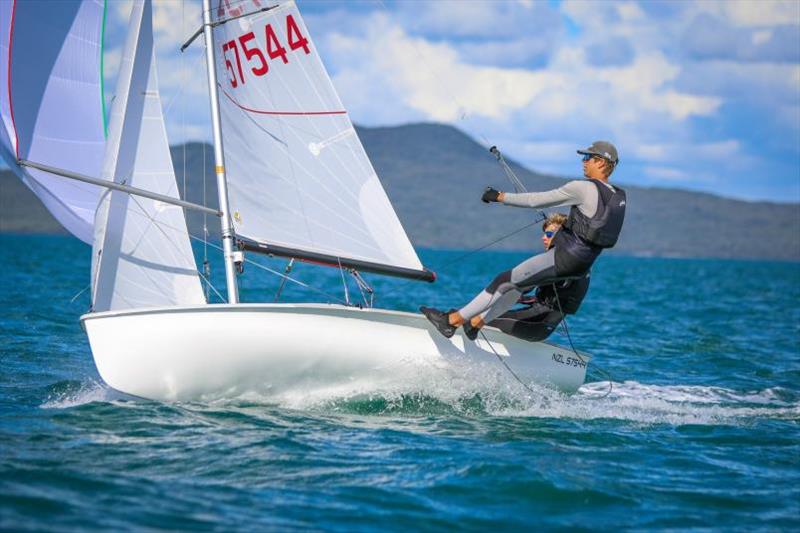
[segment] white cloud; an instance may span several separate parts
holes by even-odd
[[[202,18],[202,8],[199,2],[172,0],[154,2],[153,27],[156,38],[170,43],[170,47],[175,50],[193,33],[201,26]]]
[[[454,123],[478,139],[485,136],[510,156],[538,170],[576,175],[574,148],[603,137],[617,143],[623,163],[618,172],[620,180],[634,170],[647,179],[692,182],[703,172],[737,172],[736,164],[753,168],[760,156],[750,143],[737,138],[725,124],[731,111],[746,108],[761,121],[760,128],[781,127],[785,143],[800,139],[800,55],[790,45],[800,23],[800,2],[678,2],[665,4],[625,1],[568,0],[555,4],[525,0],[475,1],[461,2],[339,3],[318,2],[304,17],[344,102],[357,124],[382,125],[428,120]],[[199,58],[203,47],[199,40],[182,60],[176,49],[199,24],[200,2],[156,1],[154,17],[162,97],[165,106],[174,101],[168,115],[169,133],[188,131],[187,138],[208,138],[205,68]],[[116,2],[108,16],[126,28],[130,1]],[[107,48],[106,69],[116,71],[121,41]],[[689,43],[689,30],[706,32]],[[714,19],[715,28],[704,26],[702,21]]]
[[[695,9],[702,11],[707,11],[718,15],[741,27],[792,25],[800,24],[800,3],[795,0],[726,0],[719,1],[696,2]]]
[[[734,139],[724,140],[724,141],[704,143],[648,143],[634,144],[629,146],[636,158],[652,162],[661,162],[687,160],[704,161],[708,162],[728,158],[741,153],[741,143]]]
[[[557,119],[572,115],[583,94],[590,92],[601,94],[595,112],[598,116],[609,109],[620,109],[615,114],[615,119],[635,122],[643,111],[668,115],[671,119],[681,121],[691,116],[712,114],[720,104],[719,98],[682,93],[669,86],[681,70],[659,53],[638,56],[631,64],[619,67],[599,67],[588,64],[582,48],[561,48],[546,69],[534,70],[480,66],[467,63],[448,43],[434,43],[419,37],[412,37],[381,14],[374,16],[365,33],[360,35],[332,34],[328,41],[330,52],[348,60],[338,64],[336,80],[345,79],[349,87],[356,83],[369,85],[385,79],[398,100],[431,120],[455,121],[465,113],[501,121],[506,120],[511,113],[525,109],[526,113]],[[354,102],[353,114],[359,119],[359,102]],[[371,116],[372,121],[382,118]]]
[[[772,38],[773,34],[773,30],[759,30],[761,31],[756,31],[752,33],[751,40],[753,45],[759,45],[763,44],[767,42]]]
[[[334,33],[329,40],[328,45],[336,55],[347,58],[347,64],[341,64],[337,79],[343,78],[369,86],[377,80],[387,80],[398,98],[410,108],[422,113],[427,119],[439,121],[455,121],[465,113],[493,119],[503,119],[511,112],[527,105],[547,87],[559,83],[558,76],[524,70],[474,66],[462,61],[452,47],[443,43],[432,43],[421,38],[411,37],[401,28],[390,23],[384,15],[378,14],[373,19],[367,34],[357,37]],[[359,114],[357,101],[354,114]]]
[[[647,166],[644,169],[645,174],[649,177],[660,180],[680,182],[686,181],[689,177],[686,172],[673,167]]]

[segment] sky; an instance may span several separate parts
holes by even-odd
[[[579,177],[581,167],[575,150],[600,139],[613,141],[622,160],[612,179],[618,183],[699,190],[741,199],[800,202],[800,1],[651,1],[413,0],[297,0],[316,47],[354,123],[364,126],[387,126],[418,122],[439,122],[454,125],[484,145],[497,145],[505,154],[535,171],[567,177]],[[202,38],[181,55],[179,45],[198,28],[201,15],[199,0],[155,0],[154,18],[162,99],[171,143],[211,139]],[[112,98],[131,2],[110,0],[105,39],[105,76],[107,99]]]

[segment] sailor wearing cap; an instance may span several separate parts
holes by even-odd
[[[528,193],[506,193],[487,187],[481,199],[486,203],[497,202],[516,207],[541,208],[572,206],[567,221],[554,238],[552,247],[544,253],[531,257],[510,270],[499,275],[471,301],[459,310],[446,313],[424,306],[419,308],[444,336],[451,337],[459,326],[464,326],[465,334],[471,339],[475,339],[480,328],[512,308],[523,293],[536,286],[551,284],[561,279],[581,276],[587,273],[603,249],[613,247],[617,242],[623,223],[626,205],[625,191],[609,184],[609,178],[619,162],[617,149],[609,141],[596,141],[587,148],[576,152],[582,156],[584,179],[571,181],[552,191]]]

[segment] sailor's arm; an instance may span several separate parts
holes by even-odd
[[[590,191],[594,188],[592,184],[584,181],[575,180],[567,183],[561,187],[548,191],[540,192],[518,193],[500,193],[497,200],[504,204],[517,207],[540,208],[556,207],[576,205],[585,203],[590,199],[586,196],[592,192]]]

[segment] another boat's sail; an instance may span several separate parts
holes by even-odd
[[[220,2],[214,13],[217,21],[232,19],[214,29],[222,127],[231,212],[237,236],[247,239],[275,254],[304,258],[335,265],[344,264],[367,270],[431,280],[432,274],[424,270],[373,168],[324,67],[295,4],[290,1],[265,11],[263,2]]]
[[[62,0],[51,2],[0,0],[0,114],[3,126],[0,130],[0,153],[11,168],[33,191],[51,212],[70,232],[87,243],[92,243],[94,215],[100,192],[98,187],[66,179],[37,170],[18,166],[17,160],[26,160],[91,176],[98,176],[101,168],[105,142],[101,63],[104,2],[100,0]]]
[[[97,210],[93,256],[93,311],[101,311],[156,306],[201,304],[205,301],[190,244],[184,215],[181,207],[109,190],[104,192]],[[152,8],[150,0],[134,3],[127,40],[121,63],[116,94],[110,118],[108,140],[103,169],[103,177],[115,182],[178,198],[178,191],[168,145],[157,81],[152,29]]]

